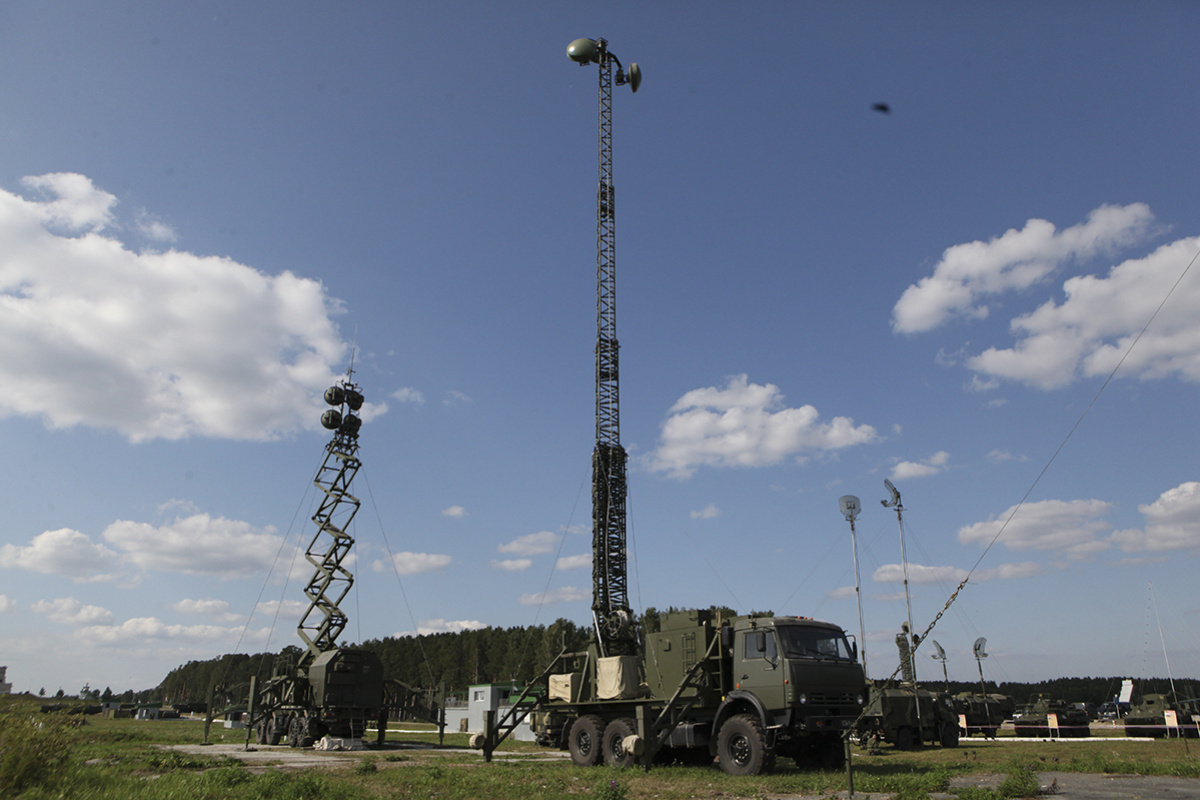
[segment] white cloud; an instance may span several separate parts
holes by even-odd
[[[497,551],[503,553],[510,553],[521,556],[528,556],[548,553],[555,551],[560,539],[559,535],[549,531],[544,531],[521,536],[508,543],[499,545]]]
[[[555,569],[572,569],[592,566],[593,558],[590,553],[564,557],[557,559]]]
[[[835,589],[827,593],[827,597],[830,599],[839,599],[854,598],[857,594],[855,586],[847,586]]]
[[[112,612],[99,606],[85,604],[73,597],[59,598],[52,601],[37,601],[31,607],[34,612],[47,615],[50,620],[57,623],[72,625],[95,625],[109,622],[113,617]]]
[[[719,517],[721,514],[721,510],[714,505],[709,505],[701,510],[694,510],[690,513],[690,517],[694,519],[711,519]]]
[[[118,520],[105,529],[101,538],[123,550],[127,559],[142,569],[191,574],[209,574],[225,579],[256,574],[270,569],[283,542],[271,526],[259,531],[246,522],[215,517],[202,513],[176,519],[167,525],[155,526],[146,523]]]
[[[522,594],[518,597],[520,603],[526,605],[538,605],[556,603],[573,602],[589,598],[589,593],[575,587],[567,586],[541,593]]]
[[[1019,551],[1029,550],[1060,551],[1074,559],[1080,559],[1109,548],[1111,544],[1098,538],[1111,528],[1103,518],[1111,507],[1109,503],[1092,499],[1069,501],[1049,500],[1022,505],[999,539],[1008,549]],[[998,516],[960,528],[958,538],[962,544],[973,543],[986,547],[1001,529],[1005,521],[1014,513],[1015,505]]]
[[[117,200],[81,175],[59,173],[23,179],[23,186],[44,196],[34,200],[0,190],[0,390],[0,417],[15,415],[39,417],[52,429],[83,425],[116,431],[133,441],[194,436],[263,440],[318,426],[321,391],[339,376],[347,348],[331,318],[341,309],[320,283],[285,272],[272,276],[229,259],[174,250],[135,252],[104,231],[119,227],[112,212]],[[383,406],[367,406],[364,420],[383,412]]]
[[[419,623],[417,631],[418,635],[428,635],[438,633],[478,630],[488,627],[485,623],[478,620],[456,620],[435,619],[431,620],[423,620]]]
[[[4,613],[16,608],[17,604],[16,600],[11,598],[4,594],[0,594],[0,613]]]
[[[254,614],[291,619],[298,618],[309,608],[309,602],[297,600],[273,600],[271,601],[260,601],[254,608]]]
[[[447,394],[446,398],[442,401],[444,405],[453,405],[468,404],[473,402],[472,398],[463,392],[455,390],[449,390]]]
[[[926,566],[914,563],[909,563],[908,568],[909,584],[957,583],[967,576],[968,571],[961,568],[949,566]],[[872,581],[882,583],[899,583],[904,581],[903,564],[885,564],[876,569],[872,575]]]
[[[453,505],[441,511],[441,514],[445,516],[457,518],[465,517],[468,514],[463,506]]]
[[[403,387],[392,393],[391,397],[405,403],[410,403],[416,405],[423,405],[425,401],[424,394],[415,388]]]
[[[117,198],[113,194],[97,189],[86,176],[73,173],[53,173],[37,176],[22,177],[21,184],[45,200],[29,204],[29,212],[43,224],[69,233],[98,232],[113,224],[115,220],[112,210],[117,203]]]
[[[968,576],[968,570],[962,568],[949,566],[927,566],[912,563],[908,565],[910,584],[958,584]],[[977,571],[971,575],[971,580],[977,583],[1000,579],[1016,579],[1034,576],[1042,573],[1044,568],[1033,562],[1003,564],[998,567]],[[902,583],[904,579],[903,564],[887,564],[876,569],[872,576],[873,581],[883,583]],[[853,587],[849,587],[849,591],[853,595]]]
[[[239,614],[230,611],[229,602],[210,598],[201,600],[184,599],[171,605],[172,609],[183,614],[192,614],[208,616],[213,618],[220,622],[229,624],[242,621],[243,617]]]
[[[148,640],[169,640],[178,639],[215,641],[223,639],[240,630],[217,626],[205,625],[186,626],[182,625],[169,625],[154,617],[128,619],[120,625],[94,625],[80,628],[78,632],[79,637],[88,643],[100,645],[136,645]]]
[[[533,562],[532,559],[524,558],[519,559],[499,560],[491,560],[491,567],[508,571],[524,571],[531,567]]]
[[[820,422],[817,409],[810,405],[794,408],[783,407],[783,396],[775,385],[749,384],[747,374],[730,377],[725,388],[711,387],[689,391],[670,410],[670,415],[663,425],[659,448],[648,457],[648,468],[679,478],[687,478],[700,466],[723,467],[753,467],[774,465],[789,457],[800,457],[807,451],[835,450],[872,441],[878,438],[875,429],[868,425],[856,426],[848,417],[837,417],[828,422]]]
[[[448,568],[452,562],[452,556],[443,554],[418,553],[410,552],[397,552],[392,557],[393,570],[401,576],[432,572],[441,572]],[[386,562],[382,561],[375,561],[371,567],[377,572],[382,572],[387,569]]]
[[[155,241],[165,243],[173,243],[178,239],[178,235],[171,226],[163,222],[159,219],[142,210],[136,214],[134,223],[137,230],[143,237]]]
[[[1183,549],[1200,548],[1200,482],[1188,481],[1164,492],[1152,503],[1139,505],[1138,509],[1145,516],[1146,524],[1143,530],[1134,529],[1115,532],[1111,539],[1125,552],[1159,552]]]
[[[1064,299],[1060,305],[1051,299],[1034,311],[1013,320],[1010,327],[1018,340],[1012,348],[990,348],[967,360],[970,369],[993,378],[1022,382],[1043,389],[1061,388],[1081,377],[1108,376],[1120,362],[1122,375],[1153,379],[1175,375],[1190,382],[1200,382],[1200,329],[1194,323],[1200,312],[1200,285],[1195,280],[1173,286],[1200,247],[1200,236],[1165,244],[1144,258],[1128,260],[1110,269],[1106,277],[1091,275],[1070,278],[1063,283]],[[1158,309],[1170,292],[1170,300]],[[1153,323],[1141,333],[1153,315]],[[1138,347],[1129,349],[1136,338]]]
[[[86,534],[70,529],[64,528],[39,534],[25,547],[8,544],[0,548],[0,567],[19,568],[43,574],[53,574],[62,575],[77,581],[112,579],[111,571],[117,568],[120,560],[118,553],[100,544],[94,544]]]
[[[893,329],[898,333],[915,333],[931,330],[956,317],[980,318],[988,315],[989,307],[980,303],[983,297],[1024,289],[1044,280],[1063,263],[1083,259],[1142,240],[1147,234],[1153,217],[1147,205],[1136,203],[1126,206],[1103,206],[1092,211],[1084,223],[1059,231],[1048,220],[1030,219],[1022,230],[1012,229],[988,242],[976,241],[947,248],[932,274],[906,290],[893,309]]]
[[[943,470],[949,459],[949,454],[945,451],[939,451],[931,456],[918,462],[904,461],[899,462],[892,467],[891,478],[898,480],[926,477],[937,474]]]

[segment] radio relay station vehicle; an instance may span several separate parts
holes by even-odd
[[[247,724],[261,744],[278,745],[285,738],[292,747],[308,747],[326,737],[347,740],[346,747],[360,747],[369,722],[378,723],[378,744],[383,744],[389,711],[402,709],[412,715],[440,725],[445,723],[436,704],[403,683],[385,679],[380,657],[372,651],[342,647],[337,643],[349,619],[339,606],[353,586],[353,575],[344,563],[355,543],[348,530],[361,503],[349,490],[362,463],[357,457],[363,395],[352,379],[352,368],[338,385],[328,388],[323,396],[329,407],[321,417],[322,426],[334,433],[314,482],[323,497],[312,519],[318,528],[304,555],[314,570],[304,590],[310,602],[296,630],[305,647],[296,658],[286,654],[276,658],[272,676],[260,686],[256,677],[251,679]]]
[[[721,619],[707,609],[663,614],[657,631],[642,631],[630,607],[627,590],[626,499],[626,453],[619,440],[618,348],[615,325],[615,196],[612,178],[612,67],[617,64],[616,83],[638,90],[642,74],[634,62],[627,75],[603,39],[579,39],[568,45],[568,57],[580,64],[599,64],[600,125],[597,257],[596,444],[593,453],[593,640],[585,652],[560,654],[499,719],[491,714],[475,742],[489,762],[495,749],[516,727],[528,719],[539,744],[568,750],[575,765],[649,766],[657,759],[710,764],[715,756],[726,773],[744,776],[770,770],[779,755],[832,768],[844,764],[847,732],[861,712],[865,698],[865,675],[857,660],[857,649],[839,626],[806,618],[752,615]]]

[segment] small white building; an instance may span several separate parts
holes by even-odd
[[[469,686],[467,705],[457,704],[453,705],[447,704],[445,711],[447,732],[484,733],[485,711],[495,711],[498,720],[511,708],[511,703],[520,693],[521,689],[510,684],[482,684]],[[520,741],[534,741],[534,736],[527,717],[509,736]]]

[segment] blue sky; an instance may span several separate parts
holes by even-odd
[[[353,363],[367,406],[349,638],[588,619],[595,281],[596,71],[565,58],[570,40],[604,36],[619,59],[644,70],[639,94],[617,86],[614,108],[622,439],[630,454],[631,596],[637,608],[724,604],[831,619],[857,633],[849,527],[837,509],[844,493],[863,498],[857,528],[871,674],[889,673],[904,608],[896,514],[880,506],[887,477],[902,491],[914,621],[923,630],[969,570],[973,578],[932,634],[946,650],[951,678],[975,677],[972,641],[987,636],[991,680],[1037,680],[1065,675],[1164,675],[1160,620],[1175,676],[1200,674],[1200,604],[1192,587],[1200,541],[1195,411],[1200,369],[1200,239],[1193,42],[1200,11],[1193,3],[449,3],[24,3],[0,10],[0,438],[5,456],[0,533],[0,657],[17,689],[148,688],[185,661],[295,644],[305,570],[288,566],[312,534],[312,482],[328,436],[318,427],[322,391]]]

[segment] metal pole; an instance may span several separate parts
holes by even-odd
[[[855,585],[860,631],[860,652],[862,660],[864,675],[867,675],[867,657],[865,645],[865,630],[861,595],[859,565],[857,555],[855,520],[853,516],[849,517],[852,537],[852,547],[855,578]]]

